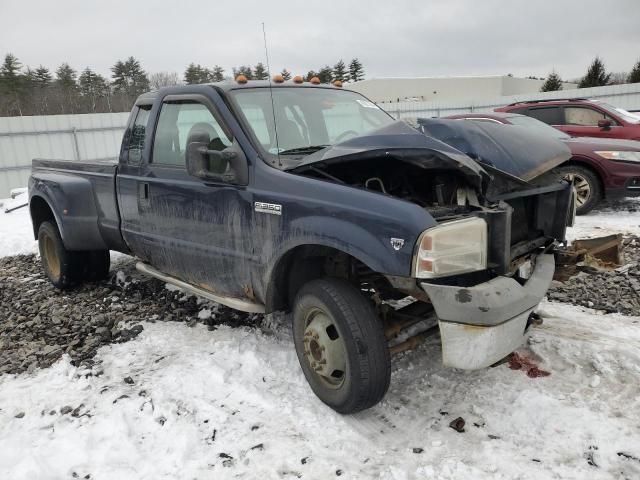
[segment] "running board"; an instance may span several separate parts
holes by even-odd
[[[252,313],[264,313],[265,309],[264,305],[246,300],[228,296],[218,295],[199,287],[195,286],[169,275],[163,273],[151,266],[142,262],[136,262],[136,269],[143,273],[154,277],[160,280],[175,286],[183,290],[193,294],[221,304],[237,310]]]

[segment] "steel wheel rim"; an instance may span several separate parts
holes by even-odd
[[[589,201],[591,194],[591,187],[587,179],[581,175],[576,173],[568,173],[562,178],[573,183],[576,193],[576,203],[579,208]]]
[[[55,244],[53,240],[49,235],[45,235],[44,240],[44,252],[46,260],[47,265],[50,272],[54,277],[59,277],[61,269],[60,262]]]
[[[337,327],[331,317],[319,308],[313,308],[305,317],[305,329],[303,338],[304,356],[311,370],[320,381],[326,386],[333,389],[339,389],[343,384],[346,378],[347,360],[346,347]]]

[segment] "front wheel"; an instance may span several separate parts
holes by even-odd
[[[382,325],[371,304],[356,287],[341,279],[327,278],[312,281],[304,285],[296,296],[293,312],[293,333],[297,355],[304,374],[313,391],[321,400],[339,413],[354,413],[373,406],[381,400],[389,387],[391,366],[389,351]]]
[[[571,165],[558,168],[553,171],[563,179],[573,182],[576,192],[576,215],[583,215],[589,212],[598,204],[602,197],[602,190],[599,179],[595,173],[587,168],[576,165]]]

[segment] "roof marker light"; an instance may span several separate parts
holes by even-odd
[[[310,83],[315,85],[319,85],[321,83],[319,78],[315,76],[310,79]]]
[[[293,78],[293,82],[297,84],[301,84],[303,83],[303,79],[302,76],[298,75]]]
[[[343,84],[341,80],[334,80],[333,85],[338,88],[342,88]]]
[[[241,74],[236,77],[236,82],[240,84],[246,84],[248,80],[246,76]]]
[[[277,74],[273,76],[273,82],[276,83],[282,83],[284,82],[284,78],[281,74]]]

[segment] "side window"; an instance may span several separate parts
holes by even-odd
[[[144,150],[146,130],[147,125],[151,108],[151,105],[141,105],[138,109],[130,135],[129,139],[128,154],[128,163],[132,165],[137,165],[141,162],[142,152]]]
[[[582,107],[565,107],[565,119],[567,125],[588,126],[597,126],[599,120],[607,119],[612,121],[615,125],[615,121],[604,113],[594,109]]]
[[[222,150],[231,145],[232,141],[227,136],[217,120],[205,105],[192,101],[164,103],[161,109],[154,140],[153,153],[153,163],[163,165],[185,167],[185,153],[187,145],[192,142],[205,142],[210,150]]]
[[[562,124],[562,121],[559,107],[544,107],[540,108],[529,108],[528,116],[535,118],[541,121],[550,125],[557,125]]]

